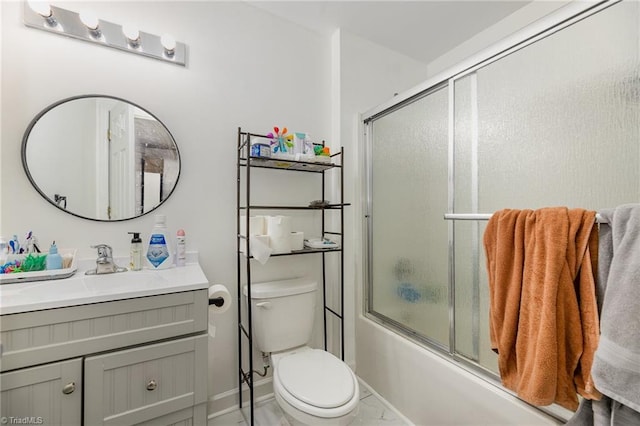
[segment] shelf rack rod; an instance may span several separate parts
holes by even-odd
[[[492,217],[492,213],[444,213],[444,220],[488,220]],[[608,223],[608,221],[598,214],[596,214],[596,223]]]
[[[342,315],[339,314],[332,309],[328,307],[326,307],[324,308],[333,314],[337,317],[341,319],[343,318]]]
[[[341,236],[340,241],[341,245],[340,258],[340,313],[341,347],[341,360],[345,361],[345,336],[344,311],[345,307],[344,294],[344,261],[345,253],[344,249],[345,245],[345,238],[343,237],[345,224],[344,213],[345,202],[344,197],[345,192],[344,187],[344,169],[345,159],[344,148],[342,145],[340,148],[340,223],[340,230]]]

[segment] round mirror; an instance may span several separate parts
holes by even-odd
[[[87,95],[65,99],[50,106],[37,115],[28,126],[22,142],[22,161],[26,174],[35,188],[44,198],[57,207],[73,215],[88,219],[102,221],[117,221],[130,219],[149,213],[165,201],[175,189],[180,174],[180,158],[177,145],[167,128],[152,114],[140,107],[122,99],[101,95]]]

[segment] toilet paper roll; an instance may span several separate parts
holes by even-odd
[[[256,259],[263,265],[267,262],[273,250],[270,247],[270,237],[267,235],[257,235],[250,237],[250,245],[251,255]]]
[[[249,235],[260,235],[265,234],[265,216],[249,216]],[[240,235],[246,235],[246,216],[240,216]]]
[[[273,251],[273,254],[287,253],[291,253],[291,217],[287,216],[269,216],[267,219],[267,233],[270,238],[270,246]]]
[[[254,250],[257,248],[253,246],[256,241],[260,243],[260,249],[263,249],[264,247],[269,248],[270,246],[270,239],[268,235],[250,235],[250,244],[251,254],[255,256]],[[245,240],[240,240],[240,252],[244,254],[246,251],[246,247]]]
[[[219,284],[215,284],[210,287],[208,292],[209,300],[209,314],[220,314],[226,312],[230,308],[231,302],[231,297],[229,292],[225,286]]]
[[[304,248],[304,233],[302,232],[292,232],[291,235],[291,249],[294,251],[303,250]]]
[[[215,284],[210,287],[208,291],[209,304],[208,321],[208,334],[211,338],[215,338],[216,328],[213,319],[214,315],[222,313],[229,309],[231,304],[231,298],[227,288],[223,285]]]

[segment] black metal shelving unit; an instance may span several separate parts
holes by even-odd
[[[324,330],[324,349],[327,350],[327,315],[333,315],[340,320],[340,358],[344,360],[344,209],[349,204],[344,202],[344,149],[330,156],[330,162],[317,162],[297,161],[273,158],[259,158],[250,156],[251,138],[267,138],[263,135],[245,132],[238,128],[237,145],[237,190],[236,219],[237,241],[237,293],[239,399],[239,408],[243,414],[243,384],[247,385],[249,392],[250,415],[246,419],[250,425],[254,426],[254,376],[252,321],[251,294],[251,279],[252,259],[249,238],[240,234],[241,214],[245,215],[245,230],[249,231],[249,221],[252,210],[320,210],[322,217],[321,229],[322,237],[333,235],[340,237],[340,245],[336,248],[307,248],[289,253],[270,255],[274,256],[290,256],[310,254],[320,254],[322,258],[322,283]],[[284,170],[293,172],[314,173],[321,175],[321,200],[325,200],[327,171],[338,170],[340,185],[340,203],[318,206],[251,205],[251,170],[255,168]],[[335,252],[339,253],[340,313],[327,306],[326,295],[327,270],[326,255]],[[328,231],[325,227],[325,213],[331,210],[339,210],[340,222],[340,232]],[[243,303],[243,290],[242,273],[244,267],[248,303]],[[247,354],[248,362],[243,362],[243,354]],[[243,323],[243,306],[246,311],[246,317]],[[246,170],[243,183],[242,169]],[[244,196],[241,192],[244,184]],[[242,243],[245,250],[241,252]]]

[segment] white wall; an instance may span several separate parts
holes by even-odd
[[[187,232],[187,250],[198,250],[203,269],[210,282],[226,284],[235,295],[236,270],[235,265],[236,144],[238,127],[255,132],[267,132],[275,125],[306,131],[320,138],[330,138],[330,41],[240,2],[74,2],[54,4],[77,12],[88,5],[101,18],[115,23],[136,22],[140,30],[157,34],[169,32],[188,45],[188,64],[186,68],[26,27],[22,23],[22,2],[0,2],[2,53],[1,189],[0,234],[7,236],[33,231],[45,248],[54,239],[60,247],[78,248],[82,256],[95,256],[90,244],[107,243],[114,247],[116,256],[128,256],[129,231],[149,232],[153,224],[153,214],[125,222],[108,223],[83,220],[64,213],[48,203],[32,188],[21,166],[20,145],[23,134],[31,119],[45,107],[60,99],[83,94],[106,94],[126,99],[150,111],[164,123],[176,139],[182,157],[182,170],[175,193],[155,212],[166,214],[170,233],[182,227]],[[216,318],[216,336],[210,344],[210,396],[233,392],[237,385],[236,306]]]
[[[428,69],[429,77],[433,76],[451,67],[491,45],[511,35],[526,26],[550,14],[571,2],[573,0],[548,0],[544,1],[533,1],[513,13],[497,23],[479,33],[438,58],[435,59],[428,64]]]
[[[345,331],[346,349],[345,359],[350,365],[356,364],[356,353],[370,350],[364,347],[355,347],[356,337],[355,323],[357,315],[361,310],[361,301],[355,296],[362,287],[362,222],[365,200],[361,198],[364,172],[363,149],[360,143],[360,113],[423,81],[427,75],[427,68],[425,64],[352,34],[345,30],[339,30],[333,36],[334,71],[334,89],[338,86],[338,93],[334,94],[333,115],[339,125],[334,125],[334,131],[338,128],[340,141],[345,148],[346,165],[345,170],[345,199],[352,203],[345,218],[345,237],[349,244],[345,246],[345,283],[354,284],[353,290],[345,293],[345,306],[355,306],[355,310],[347,312],[347,327]]]

